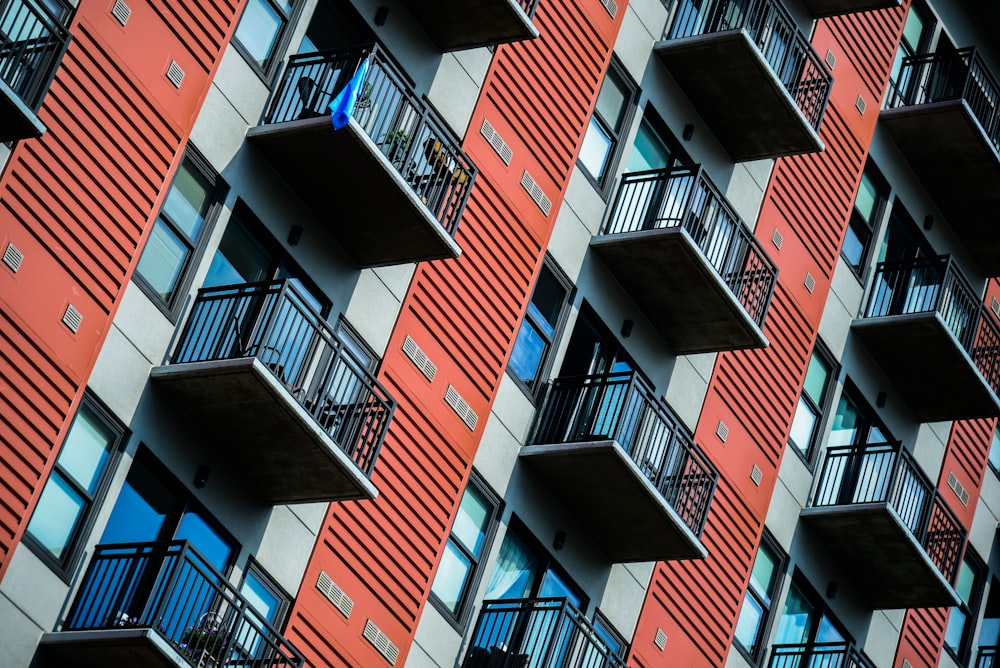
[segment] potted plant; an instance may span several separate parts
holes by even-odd
[[[395,164],[400,164],[404,160],[412,138],[408,132],[400,129],[385,133],[382,144],[385,146],[385,153],[389,160]]]
[[[178,648],[200,668],[207,668],[221,665],[227,653],[227,642],[218,615],[206,614],[201,617],[197,625],[188,627],[181,636]]]

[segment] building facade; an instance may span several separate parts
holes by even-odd
[[[13,666],[654,667],[991,668],[1000,642],[1000,282],[1000,234],[992,224],[1000,183],[1000,51],[993,32],[1000,10],[976,0],[245,0],[9,0],[0,6],[0,253],[0,664]]]

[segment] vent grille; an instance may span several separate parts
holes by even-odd
[[[813,293],[816,286],[816,281],[811,273],[807,272],[804,279],[804,285],[808,292]]]
[[[657,628],[657,630],[654,639],[654,644],[660,651],[664,651],[667,640],[667,636],[661,628]]]
[[[478,416],[461,396],[453,386],[449,385],[444,398],[446,403],[450,406],[469,428],[474,431],[478,422]]]
[[[760,486],[762,481],[763,473],[761,469],[755,464],[751,468],[750,474],[750,478],[755,486]]]
[[[991,300],[991,305],[990,307],[994,314],[1000,317],[1000,301],[995,297]]]
[[[322,593],[345,618],[349,618],[353,610],[354,602],[337,584],[333,582],[326,572],[321,571],[316,584],[316,588]]]
[[[116,0],[116,1],[111,11],[112,16],[124,27],[127,23],[130,17],[131,11],[130,7],[120,0]]]
[[[521,180],[521,184],[528,193],[532,199],[544,214],[548,216],[551,210],[552,205],[551,201],[534,179],[527,171],[524,171]]]
[[[371,619],[367,619],[363,633],[363,637],[370,642],[381,655],[388,661],[390,665],[395,665],[399,654],[399,649],[395,644],[391,642],[386,634],[374,624]]]
[[[402,349],[406,355],[417,367],[429,381],[433,381],[436,375],[437,367],[417,345],[410,336],[406,336],[403,344]]]
[[[835,55],[832,51],[828,49],[825,55],[824,59],[827,65],[831,70],[835,67],[837,59]]]
[[[166,73],[167,78],[176,88],[180,88],[185,76],[183,69],[178,65],[176,61],[171,61]]]
[[[953,472],[949,472],[948,479],[947,478],[948,485],[955,493],[963,505],[967,507],[969,502],[970,497],[969,493],[960,482],[957,477]]]
[[[484,119],[481,128],[481,133],[483,136],[505,164],[509,165],[512,159],[513,155],[511,147],[505,142],[488,120]]]
[[[76,333],[82,323],[82,313],[71,304],[68,305],[62,318],[62,322],[69,328],[71,332]]]
[[[605,8],[611,17],[614,18],[618,10],[618,6],[615,0],[601,0],[602,4]]]
[[[856,102],[856,107],[863,116],[867,108],[867,104],[862,95],[858,95]]]
[[[726,441],[729,435],[729,428],[724,422],[720,420],[717,427],[716,433],[719,438],[722,442]]]
[[[23,253],[11,243],[9,243],[6,248],[3,255],[3,261],[13,272],[17,272],[24,258]]]
[[[773,231],[771,239],[773,244],[776,248],[780,250],[783,243],[783,236],[777,228]]]

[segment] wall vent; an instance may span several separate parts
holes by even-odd
[[[444,398],[446,403],[450,406],[469,428],[474,431],[478,422],[478,416],[452,385],[449,385]]]
[[[657,630],[654,639],[654,644],[660,651],[664,651],[667,640],[667,636],[661,628],[657,628]]]
[[[395,665],[399,655],[399,648],[389,640],[388,636],[370,619],[368,619],[362,634],[389,663],[391,665]]]
[[[6,248],[3,255],[3,261],[13,272],[17,272],[24,258],[23,253],[11,243],[9,243]]]
[[[855,106],[862,115],[864,114],[867,108],[867,103],[862,95],[858,95]]]
[[[333,582],[326,572],[321,571],[316,584],[316,588],[322,593],[345,618],[349,618],[353,610],[354,602],[337,584]]]
[[[783,243],[783,236],[777,228],[775,228],[772,235],[771,239],[773,244],[779,251]]]
[[[131,12],[130,7],[120,0],[116,0],[116,1],[111,11],[112,16],[124,27],[128,22]]]
[[[825,55],[824,59],[827,65],[831,70],[835,67],[837,59],[835,55],[832,51],[828,49]]]
[[[990,307],[994,314],[1000,317],[1000,300],[993,296]]]
[[[753,482],[755,486],[760,486],[762,481],[763,473],[761,469],[755,464],[751,468],[750,477],[751,481]]]
[[[417,345],[409,335],[405,338],[402,349],[406,355],[417,367],[429,381],[433,381],[436,375],[437,367]]]
[[[172,60],[166,72],[166,77],[176,88],[180,88],[181,85],[185,76],[183,69],[176,63],[178,62]]]
[[[82,313],[71,304],[67,306],[61,321],[69,328],[71,332],[76,333],[82,323]]]
[[[807,272],[804,279],[804,285],[808,292],[813,293],[816,286],[816,281],[811,273]]]
[[[546,196],[544,192],[531,175],[526,171],[524,171],[521,180],[521,184],[536,204],[547,217],[550,213],[552,204],[550,199]]]
[[[602,4],[605,8],[611,17],[614,18],[618,10],[618,6],[615,0],[601,0]]]
[[[490,124],[488,120],[484,119],[481,128],[482,137],[483,136],[505,164],[509,165],[512,159],[513,154],[511,148],[496,131],[494,127]]]
[[[970,497],[969,493],[960,482],[957,477],[953,472],[949,472],[947,481],[948,485],[955,493],[962,504],[967,507],[969,502]]]
[[[727,439],[729,434],[729,428],[724,422],[720,420],[717,427],[716,433],[720,440],[724,443]]]

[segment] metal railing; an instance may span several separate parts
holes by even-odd
[[[887,109],[957,100],[965,101],[995,148],[1000,149],[1000,85],[974,47],[968,47],[949,52],[920,54],[904,58],[897,77],[890,86],[886,104]]]
[[[131,628],[149,628],[161,636],[192,666],[236,665],[302,666],[304,657],[220,574],[186,541],[165,542],[98,545],[62,630],[67,631]]]
[[[0,77],[33,111],[37,111],[69,43],[70,36],[66,29],[43,4],[34,0],[8,0],[0,4]]]
[[[412,85],[381,45],[372,44],[363,46],[292,55],[264,120],[265,125],[330,114],[328,105],[353,76],[363,59],[369,58],[369,69],[360,89],[352,117],[394,166],[416,195],[449,234],[454,235],[477,174],[477,169],[461,148],[460,143],[440,116],[415,94]]]
[[[529,18],[529,19],[533,19],[535,13],[539,4],[539,0],[519,0],[518,4],[525,13]]]
[[[975,664],[975,668],[993,668],[998,665],[997,657],[1000,646],[993,645],[993,646],[979,646]]]
[[[890,506],[947,580],[953,582],[961,559],[966,537],[965,530],[908,451],[899,442],[843,446],[828,448],[813,500],[813,507],[846,506],[860,504],[886,503]]]
[[[1000,327],[949,255],[917,259],[902,263],[878,263],[871,288],[863,313],[864,318],[937,312],[963,349],[965,349],[982,376],[994,393],[1000,394]]]
[[[545,445],[609,439],[617,442],[696,536],[701,536],[719,474],[698,448],[666,403],[657,398],[635,370],[601,375],[559,378],[550,385],[531,440],[532,444]]]
[[[772,647],[771,657],[768,664],[768,668],[835,668],[875,668],[874,664],[859,650],[849,643],[841,642],[837,643],[788,644],[776,645]]]
[[[645,230],[678,227],[685,229],[702,251],[706,259],[755,322],[762,328],[772,296],[778,269],[699,164],[624,174],[601,234],[610,235]]]
[[[292,279],[272,282],[224,286],[200,290],[171,361],[172,364],[255,357],[260,359],[299,404],[354,462],[366,476],[370,476],[397,404],[368,369],[303,297]]]
[[[565,598],[539,598],[534,599],[500,600],[484,601],[472,637],[462,668],[593,668],[626,668],[625,660],[602,637],[590,621]]]
[[[824,63],[798,28],[779,0],[706,0],[697,4],[689,0],[674,0],[673,8],[664,33],[665,40],[739,29],[746,31],[813,129],[818,131],[824,115],[832,85],[832,76]]]

